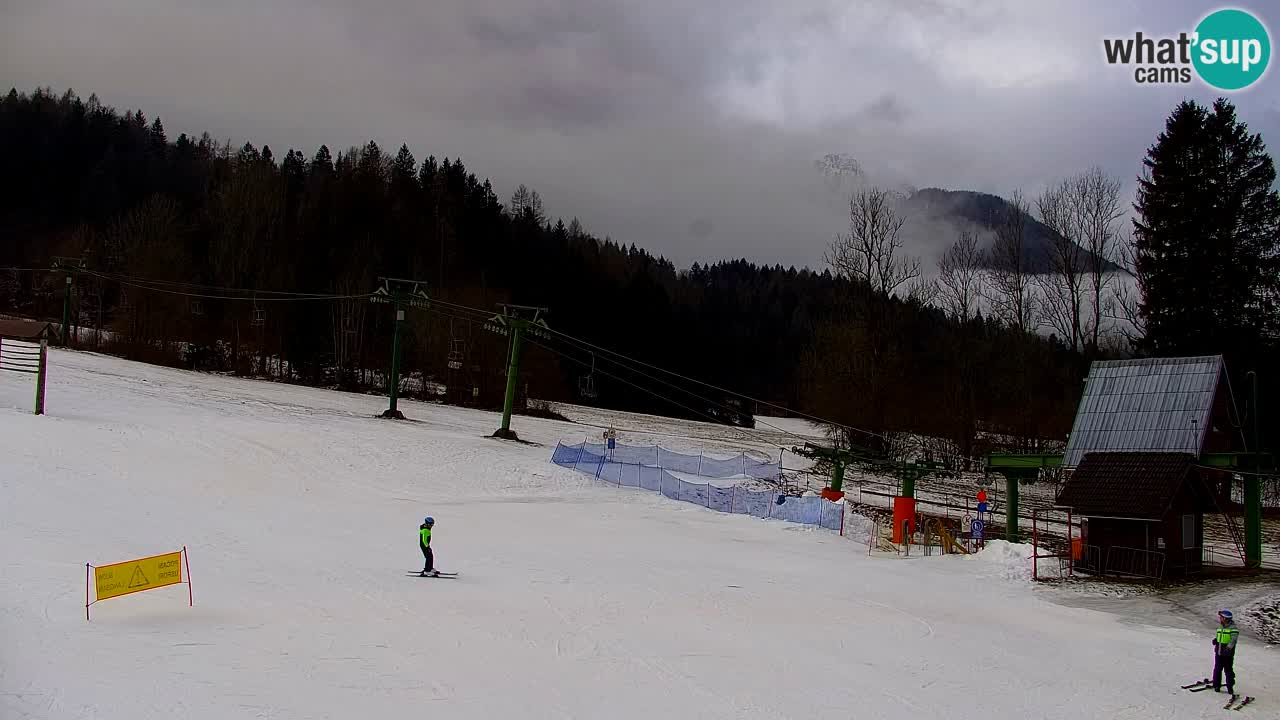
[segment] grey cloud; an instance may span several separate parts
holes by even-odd
[[[211,131],[217,137],[313,152],[323,142],[336,150],[372,139],[390,148],[406,142],[417,156],[460,157],[506,197],[522,182],[539,191],[551,215],[578,216],[590,231],[665,254],[679,264],[744,256],[762,262],[819,266],[824,248],[846,223],[847,203],[813,164],[831,152],[851,155],[871,183],[976,190],[1004,195],[1019,187],[1030,197],[1059,177],[1099,164],[1132,187],[1143,154],[1183,95],[1212,100],[1205,88],[1137,88],[1125,72],[1102,61],[1101,39],[1134,31],[1177,32],[1204,12],[1189,0],[1081,7],[1009,0],[898,2],[891,0],[743,0],[739,2],[536,0],[390,0],[367,6],[350,0],[266,3],[130,0],[110,6],[90,0],[44,0],[39,3],[0,3],[0,84],[28,90],[41,85],[98,93],[105,103],[161,115],[170,133]],[[1280,127],[1274,68],[1261,88],[1234,97],[1243,118],[1270,140]],[[913,241],[913,251],[930,256],[953,239],[943,227]]]

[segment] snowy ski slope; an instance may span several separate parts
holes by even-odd
[[[1026,582],[1022,549],[998,544],[977,557],[867,557],[865,546],[823,530],[711,511],[649,493],[605,486],[548,462],[557,439],[579,440],[591,427],[519,417],[512,422],[530,446],[493,440],[497,414],[405,402],[401,407],[414,422],[375,420],[386,399],[176,371],[87,353],[52,352],[47,417],[30,415],[30,380],[0,374],[0,719],[130,718],[450,718],[804,718],[1217,718],[1225,699],[1177,688],[1210,672],[1211,615],[1197,619],[1146,605],[1140,621],[1116,607],[1072,607]],[[104,601],[84,617],[84,563],[105,564],[174,550],[189,547],[194,608],[181,585]],[[1261,698],[1243,713],[1272,718],[1280,711],[1280,655],[1246,634],[1236,663],[1242,690]],[[427,513],[436,517],[436,565],[462,574],[450,581],[405,576],[421,564],[416,527]]]

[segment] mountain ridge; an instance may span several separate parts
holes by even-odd
[[[990,249],[995,239],[995,231],[1000,219],[1011,206],[1008,200],[994,194],[970,190],[952,190],[936,187],[924,187],[910,193],[898,204],[907,221],[904,228],[924,222],[945,222],[979,232],[979,247],[985,251]],[[1040,274],[1054,272],[1049,255],[1060,235],[1029,213],[1024,212],[1025,228],[1025,239],[1023,247],[1023,260],[1030,272]],[[1093,253],[1079,245],[1082,261],[1087,263]],[[1103,264],[1107,271],[1120,270],[1119,266],[1107,258]],[[990,259],[984,253],[984,263],[990,266]]]

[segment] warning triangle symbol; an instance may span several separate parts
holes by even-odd
[[[135,565],[134,571],[128,585],[128,588],[132,588],[141,587],[149,584],[149,582],[145,576],[140,566],[141,565]]]

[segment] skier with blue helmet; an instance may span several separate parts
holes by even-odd
[[[421,576],[433,575],[438,576],[438,571],[434,570],[433,563],[433,553],[430,545],[432,529],[435,522],[433,518],[428,515],[420,526],[420,548],[423,554],[425,563]]]
[[[1213,640],[1215,662],[1212,678],[1212,686],[1215,693],[1221,690],[1222,676],[1225,671],[1227,692],[1234,695],[1235,675],[1233,664],[1239,630],[1236,626],[1230,611],[1225,609],[1218,612],[1219,627]]]

